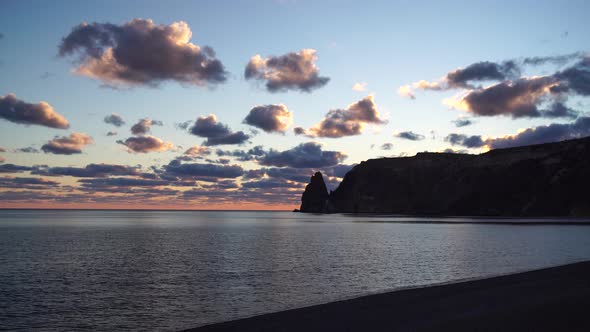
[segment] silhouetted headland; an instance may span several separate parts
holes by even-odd
[[[478,155],[446,153],[419,153],[413,157],[383,158],[364,161],[348,172],[337,189],[328,195],[321,174],[315,173],[302,196],[301,212],[341,213],[383,213],[415,215],[494,216],[521,217],[559,216],[576,217],[590,217],[590,200],[586,192],[590,186],[590,137],[574,140],[513,148],[497,149]]]
[[[564,266],[486,279],[390,292],[264,315],[200,327],[189,331],[386,331],[590,331],[590,319],[586,311],[590,303],[590,262],[583,262]]]

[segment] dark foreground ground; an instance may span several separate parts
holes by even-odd
[[[590,331],[590,261],[564,266],[487,279],[415,289],[397,291],[264,315],[200,327],[188,331],[443,331]]]

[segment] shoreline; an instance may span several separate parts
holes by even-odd
[[[421,287],[407,288],[305,307],[196,327],[184,331],[333,331],[374,331],[497,330],[510,331],[533,330],[590,330],[590,320],[586,309],[590,304],[590,260],[560,266],[487,278],[453,282]]]

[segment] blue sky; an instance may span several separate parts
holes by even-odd
[[[20,100],[34,104],[44,100],[71,123],[67,130],[15,123],[0,119],[0,154],[5,164],[83,167],[89,164],[141,165],[143,171],[161,167],[181,155],[189,147],[202,144],[205,139],[178,129],[175,124],[213,114],[233,131],[248,133],[254,128],[242,122],[255,105],[285,104],[293,115],[293,124],[284,134],[260,131],[245,145],[212,146],[212,150],[247,150],[260,144],[267,150],[286,151],[307,142],[321,143],[323,151],[338,151],[349,156],[340,163],[347,165],[382,156],[412,155],[421,151],[442,151],[448,148],[474,153],[485,151],[489,146],[470,148],[452,145],[444,138],[453,133],[497,138],[517,134],[519,130],[557,123],[573,123],[574,118],[483,116],[473,112],[449,109],[442,100],[460,94],[461,90],[417,91],[415,100],[397,94],[400,87],[421,80],[436,81],[451,71],[483,61],[500,62],[536,56],[553,56],[587,51],[589,2],[584,1],[403,1],[284,1],[54,1],[0,1],[0,97],[12,93]],[[225,83],[208,86],[198,86],[165,79],[157,87],[145,86],[109,88],[99,80],[73,73],[76,56],[58,56],[58,46],[82,22],[110,23],[120,26],[135,18],[152,19],[154,24],[166,26],[179,21],[186,21],[192,32],[192,44],[212,47],[228,74]],[[259,53],[263,57],[286,55],[303,49],[315,49],[317,57],[315,63],[321,76],[330,77],[328,83],[309,92],[292,89],[274,93],[266,90],[263,83],[245,79],[244,69],[251,57]],[[320,122],[331,109],[342,109],[372,94],[381,118],[387,120],[387,124],[368,124],[360,134],[335,138],[294,135],[293,127],[310,128]],[[131,153],[115,141],[131,137],[129,126],[146,117],[162,121],[164,126],[152,126],[151,134],[177,147],[167,152]],[[85,133],[94,141],[77,154],[24,153],[13,150],[25,147],[40,148],[55,136],[66,136],[74,132]],[[86,191],[60,202],[39,196],[21,196],[48,205],[68,206],[77,199],[86,207],[101,201],[85,201],[83,197],[103,194]],[[550,75],[565,66],[542,65],[524,68],[521,76]],[[568,96],[567,105],[583,116],[588,106],[587,97],[581,93]],[[197,208],[227,204],[211,197],[202,201],[178,200],[173,205],[178,208],[186,204]],[[25,202],[13,195],[17,188],[0,188],[4,192],[5,206],[22,206]],[[119,128],[104,123],[103,118],[112,113],[120,114],[128,124]],[[262,168],[257,160],[241,161],[230,158],[230,164],[240,165],[245,171]],[[49,180],[75,187],[80,178],[54,175]],[[424,139],[413,141],[394,137],[394,133],[406,131],[423,135]],[[471,118],[475,124],[457,129],[452,122],[461,117]],[[293,189],[289,200],[281,205],[296,205],[300,191]],[[7,177],[41,177],[34,174],[8,172]],[[356,91],[351,88],[356,83],[366,83],[366,91]],[[230,193],[240,190],[244,178],[233,178],[239,184]],[[381,150],[383,143],[393,143],[392,150]],[[150,204],[152,198],[139,198],[140,204]],[[105,136],[111,130],[118,131],[118,136]],[[261,199],[251,206],[260,207],[265,201]],[[279,206],[279,202],[269,201],[268,206]],[[105,206],[113,202],[112,197],[104,201]],[[336,186],[337,175],[329,185]],[[218,159],[213,152],[207,159]],[[212,163],[197,159],[196,163]],[[245,199],[241,208],[249,205]]]

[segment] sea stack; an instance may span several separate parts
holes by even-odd
[[[322,213],[326,211],[327,202],[329,197],[328,191],[322,176],[321,172],[316,172],[311,178],[309,183],[306,187],[301,199],[301,203],[300,212]]]

